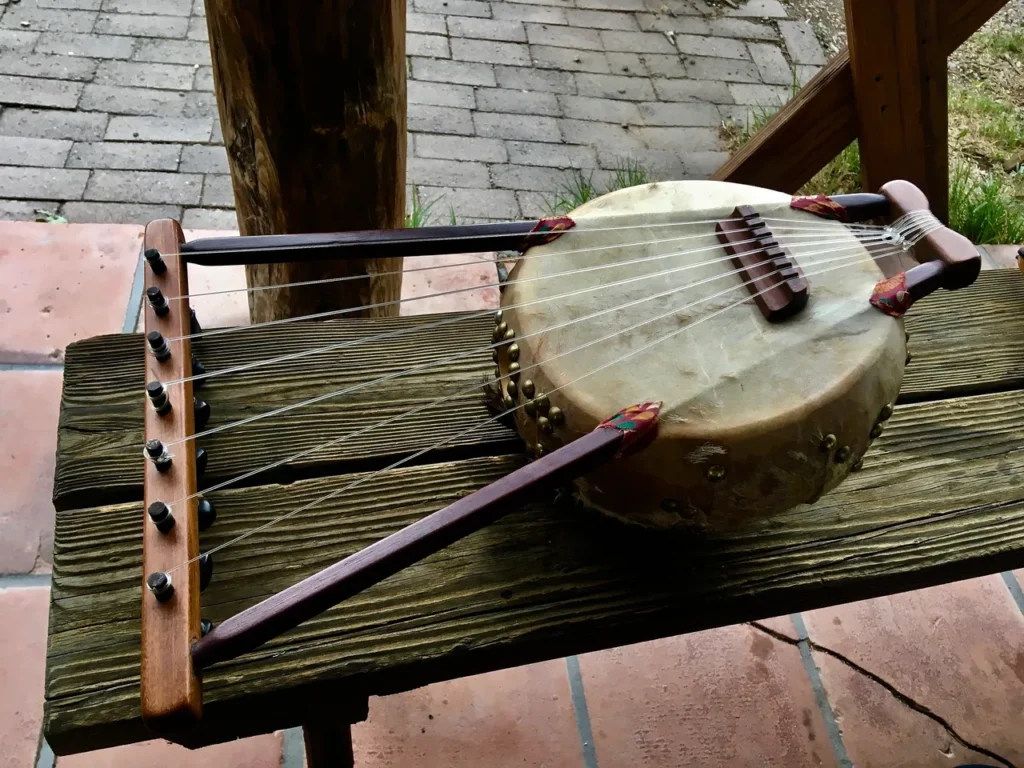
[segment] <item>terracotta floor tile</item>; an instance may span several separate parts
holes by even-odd
[[[0,589],[0,626],[4,627],[0,639],[0,768],[31,768],[35,766],[43,708],[43,696],[49,601],[49,590],[44,588]]]
[[[991,758],[967,748],[951,737],[939,723],[901,703],[884,687],[826,654],[815,653],[814,658],[839,725],[848,756],[856,768],[953,768],[969,764],[986,766],[994,764]]]
[[[54,510],[51,502],[62,377],[60,369],[51,371],[39,370],[0,371],[0,521],[0,574],[49,572],[52,555]]]
[[[497,272],[493,262],[493,254],[459,254],[455,255],[419,257],[405,259],[405,270],[444,265],[460,265],[445,268],[406,272],[403,281],[401,315],[411,315],[458,311],[478,311],[498,308],[500,301],[498,288],[492,286],[498,281]],[[443,296],[412,301],[407,299],[478,286],[477,290],[468,290]]]
[[[434,685],[394,696],[371,699],[368,721],[353,726],[353,747],[359,768],[420,768],[424,766],[443,766],[447,768],[501,768],[505,767],[582,768],[582,753],[563,659]]]
[[[155,740],[127,746],[57,758],[56,768],[149,768],[280,768],[283,737],[280,732],[212,746],[197,750],[189,750],[162,740]]]
[[[835,766],[833,751],[797,648],[746,625],[740,625],[586,655],[580,658],[584,687],[600,768],[696,766],[700,768],[754,766]]]
[[[1020,728],[1024,705],[1024,618],[1001,577],[997,575],[806,613],[804,617],[811,640],[840,654],[892,685],[896,690],[945,719],[970,743],[983,745],[1015,763],[1024,763],[1024,744]],[[826,684],[830,700],[856,700],[856,694]],[[850,750],[859,739],[880,740],[869,731],[851,735]],[[888,743],[898,747],[899,738]]]
[[[29,222],[0,222],[0,362],[43,362],[61,359],[67,343],[100,334],[121,332],[123,327],[141,246],[142,228],[127,225],[71,224],[48,224]]]

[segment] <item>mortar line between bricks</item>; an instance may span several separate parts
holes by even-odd
[[[570,687],[571,701],[573,706],[577,728],[580,739],[584,768],[598,768],[598,764],[589,713],[586,702],[581,670],[577,656],[566,657],[567,675]]]
[[[855,768],[847,752],[842,737],[841,732],[818,669],[814,661],[811,650],[807,628],[800,613],[793,613],[790,617],[798,637],[798,648],[805,671],[807,675],[826,729],[839,768]]]
[[[1024,590],[1013,572],[1003,572],[1001,575],[1004,582],[1022,614],[1024,614]]]
[[[142,248],[140,248],[136,269],[134,274],[128,302],[126,310],[126,314],[122,332],[126,334],[134,333],[141,309],[143,288],[143,265],[144,261],[142,253]]]

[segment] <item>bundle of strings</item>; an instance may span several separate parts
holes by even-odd
[[[533,277],[453,289],[410,298],[235,327],[213,329],[167,339],[173,341],[249,332],[259,328],[334,317],[363,310],[432,299],[523,282],[570,278],[575,275],[679,258],[699,257],[693,261],[642,274],[506,306],[505,309],[522,308],[586,293],[599,293],[623,285],[686,272],[714,263],[727,263],[732,256],[702,255],[722,251],[721,245],[678,250],[669,245],[708,237],[712,226],[741,219],[714,219],[566,230],[560,237],[571,238],[597,233],[636,231],[656,235],[661,228],[704,227],[698,233],[664,237],[648,237],[630,243],[523,254],[519,260],[563,257],[572,254],[588,255],[610,249],[667,247],[665,252]],[[902,254],[943,225],[928,211],[915,211],[886,226],[862,224],[828,225],[765,217],[778,243],[795,257],[807,278]],[[738,295],[735,299],[548,391],[548,395],[611,368],[776,288],[776,284],[760,287],[770,274],[712,290],[709,294],[687,300],[668,310],[523,367],[519,374],[665,319]],[[460,360],[498,349],[507,341],[497,341],[208,429],[166,445],[168,451],[187,442],[301,409],[399,378],[449,366]],[[493,315],[494,309],[439,318],[423,324],[284,354],[166,382],[167,388],[200,378],[207,379],[252,371],[302,358],[310,357]],[[450,436],[411,453],[207,550],[203,555],[220,551],[372,480],[376,476],[402,466],[500,420],[526,406],[524,402],[490,418],[470,421]],[[171,507],[237,484],[245,480],[435,408],[454,397],[479,392],[479,384],[414,407],[202,489],[193,494],[167,503]],[[748,268],[728,270],[637,299],[601,309],[520,337],[540,336],[578,323],[609,322],[622,310],[725,281],[744,272]],[[366,274],[236,290],[255,291],[366,279]],[[480,259],[465,262],[408,268],[404,273],[480,265]],[[167,298],[173,302],[237,292],[223,290]],[[198,560],[201,555],[166,571],[172,573]],[[733,245],[756,244],[758,239],[749,239]],[[752,266],[771,266],[771,258]],[[494,263],[503,261],[496,253]]]

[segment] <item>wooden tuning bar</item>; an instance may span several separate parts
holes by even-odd
[[[201,682],[192,664],[191,647],[200,637],[200,572],[197,558],[199,541],[197,499],[184,500],[197,492],[196,454],[194,441],[177,442],[196,433],[192,382],[165,384],[188,377],[192,369],[191,342],[185,337],[190,333],[191,315],[187,301],[173,298],[188,295],[187,265],[180,252],[184,237],[178,222],[168,219],[151,222],[144,233],[144,282],[149,300],[144,302],[146,341],[146,393],[139,393],[145,400],[145,471],[144,478],[143,571],[141,583],[141,707],[143,720],[151,730],[168,739],[198,724],[202,709]]]
[[[732,258],[732,262],[765,318],[770,322],[779,322],[793,316],[806,306],[810,290],[802,272],[786,251],[782,249],[758,213],[751,206],[739,206],[727,220],[716,224],[716,233],[725,250]]]

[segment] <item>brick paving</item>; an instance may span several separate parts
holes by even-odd
[[[706,177],[725,160],[718,129],[724,119],[745,119],[752,105],[776,106],[789,98],[794,81],[805,82],[826,60],[808,24],[788,18],[779,0],[751,0],[738,8],[692,0],[409,0],[407,20],[409,157],[408,178],[441,221],[453,211],[462,222],[542,215],[573,167],[586,171],[601,191],[625,162],[640,163],[654,180]],[[37,209],[59,213],[72,222],[142,223],[164,215],[180,218],[187,227],[235,228],[233,203],[217,114],[202,0],[0,0],[0,219],[32,219]]]

